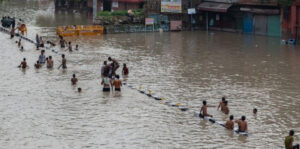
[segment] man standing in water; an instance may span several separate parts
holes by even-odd
[[[27,65],[26,58],[23,58],[23,60],[19,66],[18,67],[23,69],[27,68]]]
[[[37,61],[35,65],[34,65],[36,69],[42,68],[41,67],[41,65],[39,61]]]
[[[130,73],[129,72],[128,68],[125,63],[123,65],[122,73],[125,77],[126,76]]]
[[[230,115],[229,120],[226,122],[225,127],[228,129],[233,130],[234,128],[234,121],[233,123],[234,116],[232,115]]]
[[[214,107],[212,106],[208,106],[206,101],[204,99],[203,103],[203,107],[202,105],[200,112],[200,115],[204,116],[213,117],[213,116],[207,113],[207,107]]]
[[[122,82],[121,81],[119,78],[120,78],[119,75],[116,75],[116,79],[114,80],[113,85],[115,87],[115,91],[121,91]]]
[[[103,92],[110,92],[110,87],[112,83],[110,79],[107,74],[104,74],[104,76],[101,83],[103,86]]]
[[[109,69],[107,65],[107,61],[104,61],[102,66],[101,69],[101,75],[103,78],[104,74],[108,74],[109,73]]]
[[[46,50],[42,50],[41,53],[40,57],[39,55],[39,60],[40,64],[44,64],[46,60],[46,56],[44,55],[45,51]]]
[[[77,79],[75,74],[73,74],[73,78],[71,79],[72,85],[76,85],[78,81],[78,79]]]
[[[222,97],[222,100],[219,105],[217,109],[218,110],[221,106],[221,111],[223,111],[224,103],[226,100],[226,98],[224,97]]]
[[[224,102],[224,106],[223,107],[222,112],[226,114],[229,114],[229,110],[230,111],[228,107],[228,101],[225,100]]]
[[[299,149],[299,144],[297,144],[293,146],[294,139],[293,135],[294,137],[294,130],[290,130],[289,135],[290,136],[285,137],[285,148],[288,149]]]
[[[237,120],[234,122],[238,123],[238,128],[239,126],[238,132],[247,132],[248,129],[247,125],[247,121],[246,120],[245,122],[246,118],[245,116],[242,116],[240,120]]]
[[[65,46],[66,42],[62,36],[59,37],[61,38],[60,41],[61,48],[65,48]]]
[[[50,55],[47,61],[47,68],[50,68],[48,69],[53,68],[54,63],[52,59],[52,55],[51,57]]]
[[[67,69],[66,61],[67,63],[67,61],[64,54],[62,54],[62,63],[58,68],[58,70],[61,66],[63,69]]]
[[[40,38],[38,34],[36,34],[36,40],[37,48],[41,47],[40,46]]]
[[[119,68],[119,64],[117,60],[116,59],[112,59],[110,56],[108,59],[108,61],[112,61],[112,67],[113,65],[112,71],[113,69],[112,73],[115,73],[118,68]]]

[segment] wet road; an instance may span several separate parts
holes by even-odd
[[[79,44],[80,50],[70,53],[64,50],[57,48],[61,53],[65,53],[68,61],[68,71],[63,71],[58,69],[48,70],[44,67],[38,71],[32,67],[38,57],[39,53],[32,44],[23,42],[25,51],[20,53],[14,40],[10,40],[8,35],[0,33],[1,48],[0,71],[1,75],[0,98],[0,139],[1,148],[39,148],[43,149],[58,148],[192,148],[277,148],[283,144],[283,139],[287,134],[289,129],[294,129],[296,133],[295,141],[299,142],[300,123],[299,125],[300,113],[299,105],[300,99],[300,52],[298,47],[280,45],[280,38],[276,38],[217,32],[212,32],[195,31],[195,32],[131,34],[117,34],[94,37],[66,38],[74,44]],[[13,1],[1,6],[0,15],[7,15],[12,10],[17,17],[25,15],[24,20],[28,23],[29,37],[33,38],[37,32],[49,40],[56,41],[54,26],[66,23],[63,16],[57,17],[53,8],[53,3],[46,1],[26,1],[25,6]],[[128,83],[147,89],[169,101],[180,103],[190,109],[186,112],[164,105],[125,86],[121,93],[104,94],[100,85],[100,67],[102,63],[109,56],[118,59],[120,63],[127,63],[130,70],[130,75],[127,79]],[[249,137],[239,136],[221,127],[199,119],[193,115],[194,110],[199,110],[203,100],[207,100],[210,105],[217,105],[222,96],[226,96],[229,102],[230,112],[237,118],[245,114],[249,124]],[[217,120],[224,121],[229,117],[214,108],[209,108],[208,112],[212,114]],[[24,71],[17,68],[23,57],[27,57],[30,68]],[[59,55],[47,50],[45,55],[54,57],[54,64],[57,69],[61,59]],[[73,73],[77,75],[79,82],[77,86],[72,86],[70,80]],[[80,17],[71,22],[84,24],[86,17]],[[255,118],[251,112],[254,107],[258,108],[258,114]],[[77,87],[81,87],[84,91],[79,94],[75,91]],[[25,8],[21,11],[17,10],[21,6]],[[71,18],[72,14],[66,14],[67,18]]]

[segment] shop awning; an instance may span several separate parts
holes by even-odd
[[[226,3],[210,2],[202,2],[202,3],[198,5],[198,10],[206,11],[219,12],[223,12],[223,13],[227,12],[227,11],[232,5],[233,4]]]

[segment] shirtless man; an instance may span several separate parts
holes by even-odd
[[[222,100],[219,105],[217,109],[218,110],[221,106],[221,110],[222,112],[224,105],[224,101],[225,103],[226,99],[225,97],[222,97]]]
[[[47,68],[53,68],[54,63],[52,59],[52,55],[51,57],[50,55],[47,61]]]
[[[23,58],[23,60],[19,66],[17,67],[24,69],[28,67],[27,65],[26,58]]]
[[[247,126],[247,122],[246,120],[245,122],[246,118],[245,116],[242,116],[240,120],[239,120],[234,121],[237,123],[239,128],[238,131],[241,132],[247,132],[248,128]]]
[[[67,61],[64,54],[62,54],[62,63],[58,68],[58,70],[61,66],[63,69],[67,69],[66,63]]]
[[[119,78],[120,78],[119,75],[116,75],[116,79],[114,80],[113,85],[115,87],[115,91],[121,91],[122,82],[121,81]]]
[[[117,72],[115,71],[119,68],[119,64],[117,60],[116,59],[112,59],[110,56],[108,59],[108,61],[112,61],[113,67],[113,72]]]
[[[126,76],[130,73],[129,72],[128,68],[125,63],[123,65],[122,74]]]
[[[227,105],[228,105],[228,101],[225,101],[224,104],[222,111],[223,113],[228,114],[229,114],[229,110],[230,111]]]
[[[40,37],[40,45],[38,46],[43,47],[44,47],[45,42],[44,41],[42,37]]]
[[[73,74],[73,78],[71,79],[72,85],[76,85],[78,81],[78,79],[77,79],[75,74]]]
[[[226,122],[225,127],[228,129],[233,130],[234,128],[234,121],[233,123],[234,116],[232,115],[230,115],[229,120]]]
[[[35,65],[33,66],[37,69],[41,68],[41,64],[39,62],[38,60]]]
[[[211,117],[213,117],[213,116],[207,113],[207,107],[214,107],[212,106],[205,105],[208,103],[204,100],[203,102],[203,106],[202,106],[200,111],[200,115]]]

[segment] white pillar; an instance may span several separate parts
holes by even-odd
[[[97,15],[97,0],[93,0],[93,19],[95,19]]]

